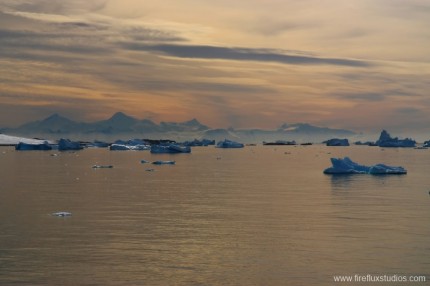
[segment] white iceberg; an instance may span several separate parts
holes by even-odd
[[[331,158],[331,162],[333,166],[326,169],[324,171],[325,174],[371,174],[375,175],[388,174],[405,174],[408,172],[402,167],[398,167],[388,166],[384,164],[378,164],[370,166],[361,165],[352,161],[349,157],[342,158]]]
[[[42,144],[47,140],[35,139],[26,138],[22,137],[12,136],[4,134],[0,134],[0,145],[16,145],[21,142],[29,144]],[[53,143],[48,141],[49,145]]]
[[[114,151],[124,151],[131,150],[129,146],[121,144],[112,144],[109,148],[109,150]]]
[[[63,211],[59,211],[61,212],[55,212],[51,214],[51,215],[59,217],[67,217],[72,215],[72,213]]]

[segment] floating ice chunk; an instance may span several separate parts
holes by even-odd
[[[202,146],[215,145],[215,140],[203,139],[201,140],[195,139],[192,141],[187,141],[183,142],[183,145],[186,146]]]
[[[68,140],[70,139],[65,139],[61,138],[58,143],[58,150],[62,151],[71,150],[79,150],[83,149],[83,148],[80,143],[81,142],[74,141]]]
[[[373,175],[384,174],[406,174],[407,172],[403,167],[397,166],[389,166],[382,164],[376,164],[378,165],[371,166],[369,172],[369,174],[375,174]]]
[[[130,147],[126,145],[120,144],[112,144],[109,148],[110,150],[115,151],[123,151],[130,150]]]
[[[326,146],[350,146],[348,139],[342,139],[334,138],[326,141]]]
[[[191,148],[188,146],[181,146],[177,144],[172,144],[174,143],[167,145],[152,145],[150,151],[152,153],[191,153]]]
[[[131,145],[129,146],[130,150],[140,151],[149,150],[151,149],[151,146],[149,145],[144,144],[141,144],[137,145]]]
[[[73,213],[62,211],[58,212],[55,212],[51,214],[51,215],[59,217],[65,217],[73,215],[71,214]]]
[[[333,166],[326,169],[324,171],[325,174],[372,174],[376,175],[383,174],[405,174],[408,172],[402,167],[398,167],[388,166],[384,164],[378,164],[371,166],[367,166],[358,164],[352,161],[348,156],[344,158],[331,158],[331,162]]]
[[[158,160],[160,161],[156,161],[152,162],[152,164],[159,165],[165,165],[165,164],[169,165],[173,165],[177,162],[173,161],[164,161]]]
[[[52,150],[52,146],[46,141],[45,141],[41,143],[30,143],[20,142],[15,146],[15,150],[21,151],[38,150]]]
[[[92,168],[96,168],[94,169],[101,168],[113,168],[113,166],[111,165],[93,165]]]
[[[216,146],[218,148],[243,148],[244,146],[244,144],[233,141],[226,139],[223,141],[219,141]]]

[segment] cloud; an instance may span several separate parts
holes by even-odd
[[[419,114],[423,111],[422,110],[417,108],[411,107],[406,107],[404,108],[399,108],[395,110],[398,113],[404,114],[406,115]]]
[[[221,47],[217,46],[191,45],[162,44],[156,45],[144,45],[132,43],[124,44],[124,46],[130,50],[153,51],[172,56],[182,58],[209,59],[218,59],[244,61],[273,62],[284,64],[307,65],[331,65],[357,67],[367,67],[371,66],[371,63],[365,61],[348,59],[336,58],[310,57],[310,56],[285,54],[278,50],[264,49],[240,48]]]

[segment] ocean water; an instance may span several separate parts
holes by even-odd
[[[357,285],[353,283],[334,282],[334,275],[425,275],[430,282],[430,150],[396,149],[362,146],[336,147],[314,146],[258,146],[241,149],[219,149],[212,147],[195,147],[190,154],[151,154],[147,151],[111,151],[104,149],[88,149],[77,152],[37,151],[17,152],[9,147],[0,147],[0,285]],[[324,175],[322,171],[330,165],[329,158],[348,156],[358,163],[400,165],[408,170],[408,175],[378,176],[365,175],[337,176]],[[158,166],[141,163],[142,158],[148,160],[176,160],[176,165]],[[59,211],[71,211],[72,217],[55,217],[50,214]],[[113,169],[92,169],[95,164],[113,164]],[[397,285],[429,285],[411,282]]]

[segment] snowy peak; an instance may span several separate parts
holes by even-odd
[[[193,119],[188,121],[178,123],[174,122],[161,122],[160,125],[161,128],[166,131],[188,132],[191,131],[199,131],[208,130],[209,128],[208,126],[202,125],[197,119]]]
[[[137,122],[138,120],[135,118],[125,114],[122,112],[116,112],[112,117],[105,121],[107,121],[108,122],[122,124],[133,124]]]
[[[290,124],[284,123],[278,129],[279,132],[292,133],[314,134],[327,134],[340,135],[347,136],[354,135],[355,133],[351,131],[343,129],[336,129],[324,127],[315,126],[307,123],[299,123],[288,125]]]

